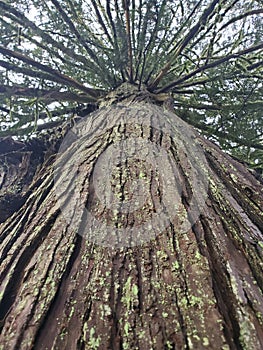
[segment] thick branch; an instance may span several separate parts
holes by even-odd
[[[0,7],[4,12],[6,16],[16,23],[26,28],[30,28],[34,32],[43,39],[43,41],[52,46],[52,48],[56,48],[62,51],[63,53],[77,61],[82,62],[85,66],[87,68],[94,70],[94,64],[92,64],[83,56],[78,54],[73,50],[69,49],[59,42],[55,40],[49,35],[38,27],[23,14],[18,11],[11,6],[0,0]]]
[[[263,48],[263,43],[258,45],[250,47],[246,49],[233,54],[228,55],[203,66],[200,67],[188,74],[174,81],[160,89],[157,90],[156,93],[166,92],[170,90],[174,87],[191,78],[199,73],[214,67],[219,66],[219,65],[232,59],[238,58],[246,54],[259,50]]]
[[[0,46],[0,53],[6,56],[12,57],[17,59],[38,69],[45,72],[49,73],[50,75],[60,79],[60,80],[70,84],[71,86],[83,91],[93,97],[98,97],[98,93],[96,90],[88,88],[72,78],[68,76],[57,71],[56,70],[38,62],[37,62],[28,56],[22,54],[9,49],[3,48],[5,47]]]
[[[133,80],[133,55],[132,51],[131,34],[130,21],[129,0],[123,0],[123,5],[125,13],[126,25],[126,33],[128,44],[128,51],[129,69],[129,75],[130,75],[129,79],[132,84]]]
[[[17,86],[0,85],[0,94],[4,94],[8,96],[18,96],[30,98],[34,98],[35,97],[47,102],[56,101],[71,101],[75,102],[86,103],[94,101],[94,99],[84,94],[77,94],[69,91],[65,91],[47,90]]]
[[[144,16],[142,16],[142,7],[143,5],[141,0],[140,2],[139,11],[140,11],[138,27],[138,37],[136,50],[137,54],[136,65],[135,71],[136,69],[136,73],[135,75],[137,80],[139,77],[139,69],[142,62],[142,67],[144,64],[145,60],[144,56],[145,56],[146,41],[147,25],[151,7],[151,3],[149,2],[146,3],[146,12]],[[142,74],[141,72],[140,77]]]
[[[214,0],[206,10],[204,11],[196,25],[192,27],[181,43],[176,49],[173,59],[169,61],[157,75],[157,76],[150,85],[150,89],[152,90],[156,88],[161,80],[164,76],[169,70],[171,66],[173,61],[180,55],[183,50],[189,43],[204,27],[211,14],[214,12],[215,6],[221,1],[219,0]]]
[[[106,26],[102,17],[96,1],[94,0],[91,1],[91,2],[93,6],[99,23],[103,29],[104,32],[108,40],[113,47],[114,45],[114,44],[111,36],[108,31],[107,26]]]
[[[74,24],[70,19],[69,17],[65,12],[60,5],[57,0],[51,0],[54,5],[57,9],[65,22],[69,27],[71,31],[76,37],[83,46],[89,55],[93,60],[95,65],[97,65],[101,68],[98,61],[98,58],[94,52],[90,48],[86,43],[79,32],[76,28]]]
[[[147,44],[144,48],[143,55],[140,61],[142,61],[141,66],[140,79],[139,77],[140,85],[142,83],[145,71],[145,67],[147,67],[147,75],[144,80],[146,83],[152,75],[152,70],[156,68],[160,55],[160,50],[165,43],[165,38],[169,31],[173,20],[171,18],[169,25],[165,28],[165,32],[158,46],[156,48],[156,39],[158,36],[158,32],[160,25],[161,19],[165,16],[164,12],[166,3],[166,0],[163,0],[160,6],[160,9],[156,8],[155,16],[156,16],[154,28],[151,31],[150,37]],[[136,73],[136,79],[137,79],[139,67],[141,65],[138,65]],[[174,16],[171,17],[174,19]]]

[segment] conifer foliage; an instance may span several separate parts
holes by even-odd
[[[234,155],[258,168],[262,165],[262,120],[260,116],[262,105],[260,97],[262,93],[262,1],[228,0],[189,0],[185,1],[151,0],[82,1],[70,0],[46,0],[42,1],[28,0],[15,4],[9,1],[0,1],[1,18],[0,70],[1,126],[0,136],[17,135],[21,137],[57,126],[64,119],[85,110],[86,104],[95,104],[109,92],[124,82],[136,83],[139,90],[144,86],[154,94],[169,93],[173,98],[177,114]]]
[[[0,350],[47,350],[51,349],[76,350],[160,350],[164,349],[259,350],[263,348],[263,258],[262,183],[252,170],[226,153],[217,145],[259,170],[262,166],[262,49],[262,1],[252,0],[28,0],[17,2],[0,0],[0,127]]]

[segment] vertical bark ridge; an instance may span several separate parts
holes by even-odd
[[[26,349],[144,349],[259,349],[263,347],[262,264],[261,202],[262,188],[257,180],[241,165],[222,153],[216,146],[196,135],[207,159],[207,169],[201,174],[199,160],[190,147],[191,139],[185,141],[190,153],[183,151],[177,139],[182,131],[176,129],[176,116],[169,116],[174,137],[162,131],[164,112],[150,105],[137,103],[136,107],[123,105],[97,111],[89,124],[84,124],[74,132],[73,142],[64,145],[64,150],[57,160],[66,166],[53,184],[52,163],[46,169],[46,178],[42,173],[27,202],[15,216],[1,226],[1,271],[4,271],[1,296],[2,330],[1,350]],[[140,159],[141,146],[140,138],[163,148],[170,154],[168,166],[172,169],[179,195],[174,205],[177,212],[161,232],[159,223],[151,228],[152,237],[137,246],[107,246],[111,241],[107,235],[121,228],[141,227],[159,208],[168,213],[168,203],[163,204],[162,199],[165,195],[164,180],[160,178],[162,169],[152,170],[150,164]],[[117,143],[119,152],[111,174],[112,193],[98,191],[97,176],[101,176],[96,167],[107,152]],[[134,201],[133,180],[141,177],[145,181],[143,195],[143,210],[137,208]],[[203,203],[196,195],[203,196],[202,190],[196,191],[196,178],[202,174],[207,174],[208,186]],[[126,206],[116,205],[116,214],[106,204],[117,192]],[[129,232],[118,230],[118,239],[132,244],[134,239]],[[108,223],[102,237],[96,226],[96,221]],[[132,151],[126,149],[125,139],[135,138]],[[181,220],[188,222],[187,230],[182,230]],[[154,116],[159,111],[159,122],[154,125]],[[74,183],[79,187],[75,198]],[[94,222],[91,233],[86,229]],[[201,212],[197,217],[193,206]],[[122,118],[128,114],[125,124]]]

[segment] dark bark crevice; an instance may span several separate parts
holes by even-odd
[[[81,249],[82,237],[78,235],[76,235],[73,252],[72,252],[60,281],[57,287],[57,291],[53,299],[42,318],[41,322],[38,327],[37,332],[35,336],[34,347],[40,349],[48,346],[52,348],[52,339],[46,338],[46,329],[50,328],[54,319],[56,319],[56,314],[65,306],[66,300],[66,296],[64,292],[67,288],[67,284],[70,283],[70,273],[73,268],[74,264],[80,253]],[[53,330],[52,329],[48,331],[51,335]],[[87,318],[89,308],[85,314]]]
[[[45,238],[46,238],[52,225],[56,219],[59,214],[59,211],[57,211],[42,228],[30,243],[30,245],[26,246],[21,253],[17,252],[19,256],[18,260],[16,255],[14,252],[13,260],[12,258],[6,268],[7,271],[11,269],[11,265],[16,264],[12,269],[12,274],[5,287],[3,296],[0,305],[0,319],[3,320],[5,319],[7,314],[12,306],[17,296],[17,292],[20,286],[23,281],[25,269],[29,262],[32,256]],[[3,276],[7,277],[4,271]],[[18,261],[14,262],[15,258]]]
[[[228,273],[225,268],[225,262],[221,256],[216,252],[214,248],[216,245],[211,238],[212,232],[209,224],[204,217],[201,221],[204,230],[206,243],[209,255],[209,259],[212,279],[213,281],[213,288],[218,304],[218,308],[224,319],[225,324],[224,327],[224,331],[228,344],[231,349],[235,349],[239,350],[242,349],[239,339],[240,331],[238,322],[235,316],[236,309],[235,308],[236,304],[231,290],[229,287],[229,277]]]
[[[263,320],[262,291],[262,253],[260,249],[262,242],[262,234],[260,230],[262,191],[260,183],[241,165],[222,153],[216,146],[196,136],[202,146],[207,158],[208,187],[203,202],[199,201],[204,192],[197,192],[193,174],[200,175],[198,167],[203,165],[188,161],[191,154],[177,151],[181,147],[172,136],[159,131],[157,125],[149,126],[145,121],[152,120],[157,108],[140,103],[136,108],[121,106],[99,110],[92,121],[101,131],[82,136],[77,130],[72,143],[68,143],[57,159],[67,167],[61,169],[61,178],[54,179],[55,155],[50,157],[37,173],[28,189],[28,198],[22,208],[0,226],[0,251],[3,295],[1,303],[2,335],[1,345],[6,350],[12,350],[18,347],[25,349],[140,349],[223,349],[240,350],[249,347],[256,350],[263,346],[263,335],[260,325]],[[155,234],[140,245],[119,247],[106,236],[101,238],[101,242],[94,239],[101,233],[94,224],[89,237],[86,230],[92,217],[107,222],[107,230],[113,234],[117,228],[140,228],[160,206],[165,213],[169,213],[168,204],[161,206],[165,193],[159,172],[139,161],[140,143],[134,148],[135,160],[134,164],[129,158],[116,162],[112,177],[112,197],[117,190],[122,199],[132,200],[134,194],[130,189],[134,180],[142,172],[146,182],[143,194],[148,201],[142,210],[133,207],[133,202],[127,203],[128,212],[121,213],[121,205],[117,206],[117,215],[99,198],[94,169],[100,156],[109,151],[111,146],[134,135],[139,138],[163,147],[170,155],[169,165],[176,175],[177,202],[173,204],[179,215],[172,215],[167,225],[159,233],[158,224],[151,229]],[[134,239],[128,231],[118,231],[118,239],[127,238],[124,242],[133,243]],[[133,123],[133,113],[139,116],[141,111],[143,117],[140,123]],[[179,224],[183,217],[189,224],[184,231]],[[126,124],[119,123],[121,116],[128,114],[129,118]],[[74,182],[78,185],[79,197],[74,197]],[[125,147],[121,145],[118,154],[125,156]],[[161,128],[163,115],[162,111],[158,124]],[[73,179],[67,177],[76,169]],[[196,215],[193,206],[201,213]],[[73,221],[78,214],[81,220]]]

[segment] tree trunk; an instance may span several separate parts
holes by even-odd
[[[221,152],[217,146],[200,137],[193,129],[171,113],[149,103],[135,102],[100,109],[79,124],[66,136],[56,160],[52,156],[35,178],[26,202],[18,212],[1,224],[1,294],[0,315],[2,331],[0,349],[49,349],[146,349],[240,349],[259,350],[263,348],[263,280],[262,225],[262,185],[244,166]]]

